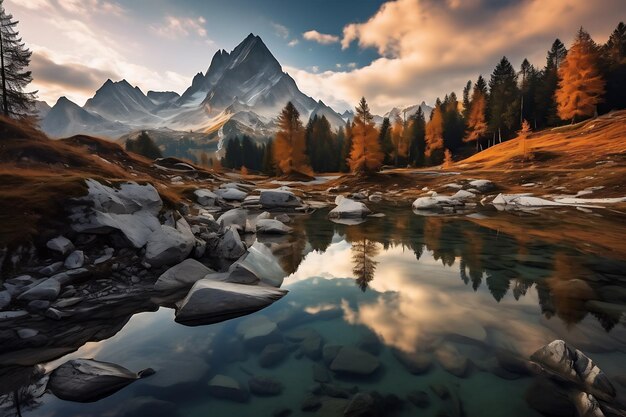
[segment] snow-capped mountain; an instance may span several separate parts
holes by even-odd
[[[401,109],[396,107],[392,108],[389,112],[385,113],[383,117],[387,117],[392,121],[398,116],[401,118],[413,116],[418,110],[418,108],[421,108],[426,120],[428,120],[433,109],[433,108],[429,106],[423,101],[418,105],[414,105],[406,107]]]
[[[42,130],[53,137],[62,137],[71,136],[77,134],[88,134],[98,136],[116,137],[128,132],[128,127],[118,122],[112,122],[97,114],[84,109],[79,106],[65,97],[60,97],[57,102],[49,111],[41,123]]]
[[[59,137],[80,133],[89,133],[114,138],[142,129],[201,133],[221,142],[225,138],[243,134],[258,138],[267,138],[276,132],[276,118],[287,102],[291,101],[300,113],[303,123],[315,115],[326,117],[334,129],[343,127],[346,121],[353,119],[353,112],[347,111],[341,115],[321,101],[316,100],[300,91],[293,78],[285,72],[259,36],[250,34],[230,52],[219,50],[214,54],[206,73],[196,73],[191,84],[180,97],[176,92],[149,91],[147,95],[139,88],[124,80],[116,82],[107,80],[86,103],[82,108],[63,97],[50,111],[42,107],[43,114],[48,111],[41,124],[42,129],[51,136]],[[387,115],[393,117],[406,109],[408,115],[417,110],[417,105],[404,109],[392,109]],[[422,102],[423,109],[428,116],[431,109]],[[375,116],[375,123],[382,123],[382,116]]]
[[[40,119],[44,119],[47,115],[51,109],[51,107],[44,101],[36,100],[35,103],[35,109],[34,107],[35,115]]]

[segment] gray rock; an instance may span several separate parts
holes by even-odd
[[[331,374],[327,368],[319,364],[315,363],[313,365],[313,377],[314,381],[321,383],[326,383],[330,382],[332,378]]]
[[[292,222],[292,221],[291,217],[288,214],[282,213],[275,216],[275,219],[285,224],[288,224]]]
[[[595,364],[592,360],[579,350],[570,348],[563,340],[555,340],[537,351],[531,355],[531,360],[538,364],[548,373],[577,384],[586,392],[606,401],[611,401],[616,395],[616,390],[605,374]]]
[[[47,279],[21,294],[18,297],[19,300],[27,301],[34,300],[54,300],[58,297],[60,290],[60,285],[58,280],[51,278]]]
[[[27,308],[28,311],[38,313],[44,312],[46,310],[50,307],[51,302],[47,300],[33,300],[28,303]]]
[[[246,251],[245,245],[242,242],[238,232],[231,226],[228,226],[218,246],[216,254],[221,257],[228,259],[237,259],[243,255]]]
[[[247,215],[247,211],[242,209],[231,209],[222,214],[217,220],[217,222],[224,231],[228,226],[232,226],[237,231],[244,232],[246,228]]]
[[[322,357],[322,349],[323,345],[321,336],[317,335],[311,335],[303,340],[300,344],[300,348],[303,354],[312,360],[316,360]]]
[[[0,311],[3,310],[10,305],[12,297],[10,293],[9,292],[5,290],[6,291],[0,291]]]
[[[46,244],[47,248],[60,253],[60,254],[65,255],[74,249],[73,243],[68,239],[63,236],[59,236],[50,240]]]
[[[138,373],[134,373],[123,367],[112,363],[102,362],[91,359],[75,359],[64,363],[51,373],[47,387],[54,395],[63,400],[79,402],[93,402],[111,395],[126,386],[138,379],[153,373],[149,368]]]
[[[374,356],[368,353],[354,347],[344,346],[339,351],[339,352],[330,365],[330,370],[337,372],[356,375],[369,375],[375,372],[380,367],[380,361]]]
[[[265,316],[261,315],[254,315],[242,321],[237,325],[236,332],[241,338],[246,347],[257,351],[262,349],[269,344],[282,342],[283,338],[276,324]]]
[[[169,265],[181,262],[188,257],[195,245],[195,238],[189,226],[185,220],[181,218],[176,223],[176,228],[163,225],[148,237],[146,248],[145,259],[151,266],[156,266]]]
[[[312,394],[308,394],[303,400],[300,408],[303,411],[309,412],[318,410],[322,405],[321,399],[319,397]]]
[[[42,268],[37,272],[45,276],[50,276],[55,274],[63,267],[64,263],[65,262],[59,261]]]
[[[218,201],[219,201],[220,197],[216,194],[209,190],[205,189],[199,189],[194,191],[194,195],[196,196],[196,200],[200,205],[205,206],[215,206]]]
[[[248,384],[249,389],[251,393],[256,395],[263,396],[276,396],[281,394],[283,390],[283,386],[281,382],[274,378],[270,377],[256,376],[249,379]]]
[[[570,417],[576,415],[576,409],[570,398],[569,392],[564,389],[550,379],[541,378],[535,378],[526,392],[525,397],[526,401],[530,407],[546,416],[557,417]]]
[[[208,274],[216,272],[201,263],[193,259],[187,259],[182,262],[170,268],[160,275],[154,285],[155,290],[160,291],[171,291],[192,286],[194,283],[203,278]]]
[[[410,373],[416,375],[427,373],[432,366],[432,358],[430,354],[423,352],[405,352],[399,349],[391,349],[394,356],[405,368]]]
[[[281,287],[284,278],[287,274],[280,265],[276,258],[268,247],[257,241],[249,247],[246,254],[229,268],[229,282],[246,283],[255,283],[260,280],[264,283],[276,287]]]
[[[247,194],[246,192],[239,190],[235,188],[220,188],[215,190],[214,189],[214,193],[224,200],[231,201],[242,201],[246,198]]]
[[[259,365],[264,368],[270,368],[276,366],[282,362],[288,357],[289,353],[285,344],[279,343],[267,345],[262,351],[259,356]]]
[[[82,267],[84,263],[84,255],[83,251],[77,250],[75,250],[67,257],[64,263],[65,267],[68,269],[76,269]]]
[[[57,300],[54,304],[53,307],[58,308],[65,308],[73,306],[83,301],[83,297],[72,297],[68,298],[65,298]]]
[[[21,340],[22,339],[27,339],[35,336],[40,333],[39,332],[38,330],[27,328],[22,328],[17,330],[17,333]]]
[[[448,343],[444,343],[436,349],[435,356],[441,367],[453,375],[460,377],[465,377],[469,370],[469,361],[465,356],[461,355],[454,345]]]
[[[259,202],[263,208],[271,209],[276,208],[294,208],[302,206],[302,201],[290,191],[278,189],[273,190],[261,190]]]
[[[374,415],[373,410],[375,407],[375,400],[370,394],[366,393],[357,393],[352,399],[346,408],[344,412],[344,417],[369,417]]]
[[[208,391],[211,396],[218,398],[225,399],[237,402],[246,402],[249,397],[248,391],[242,388],[238,381],[228,376],[218,374],[211,379],[208,384]]]
[[[104,253],[103,255],[94,260],[93,265],[98,265],[107,261],[111,259],[114,253],[114,248],[105,248]]]
[[[339,345],[325,345],[322,350],[322,354],[323,358],[325,364],[329,366],[332,363],[339,353],[343,346]]]
[[[418,408],[425,409],[429,407],[431,403],[428,393],[424,391],[416,390],[417,391],[412,391],[407,395],[407,399]]]
[[[598,401],[592,395],[585,392],[579,392],[572,395],[574,405],[577,410],[578,416],[583,417],[606,417],[602,410]]]
[[[292,229],[281,222],[277,220],[271,219],[261,219],[256,222],[256,233],[273,234],[288,234],[292,232]]]
[[[176,322],[188,325],[197,325],[214,323],[248,314],[266,307],[284,296],[289,291],[282,289],[220,282],[207,279],[203,279],[196,282],[180,305],[176,314]]]

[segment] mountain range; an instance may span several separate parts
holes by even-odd
[[[347,111],[341,115],[320,100],[316,100],[300,91],[293,78],[285,72],[259,36],[250,34],[230,52],[219,50],[214,55],[206,72],[195,75],[190,86],[180,95],[175,92],[150,91],[146,94],[138,87],[133,86],[125,80],[117,81],[107,80],[82,107],[62,96],[52,108],[40,101],[37,106],[42,128],[50,137],[63,137],[82,133],[115,138],[140,130],[178,131],[202,133],[207,140],[222,140],[226,137],[244,134],[259,138],[271,136],[276,132],[276,117],[288,101],[292,102],[299,111],[304,122],[315,115],[326,117],[334,129],[338,128],[353,117],[353,112]],[[417,109],[417,105],[404,109],[393,108],[386,116],[394,117],[406,110],[408,116]],[[423,109],[427,116],[431,109],[422,102]],[[382,117],[376,116],[375,121],[382,122]]]

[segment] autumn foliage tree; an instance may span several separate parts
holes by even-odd
[[[528,154],[528,147],[527,140],[529,135],[531,131],[530,125],[527,120],[523,120],[521,129],[518,133],[518,141],[519,151],[523,158],[526,159]]]
[[[278,117],[278,131],[273,143],[274,153],[274,160],[279,171],[286,175],[297,173],[310,174],[312,171],[308,164],[305,151],[305,131],[298,111],[292,103],[289,101]]]
[[[431,119],[426,125],[425,141],[426,143],[425,156],[428,160],[430,164],[440,164],[443,160],[444,141],[443,138],[443,117],[441,105],[438,105],[433,111]]]
[[[394,157],[394,162],[395,166],[399,166],[398,165],[399,158],[406,158],[408,155],[409,146],[407,134],[408,129],[406,129],[402,120],[400,116],[397,116],[394,121],[391,131],[391,139],[393,146],[392,153]]]
[[[602,100],[605,89],[605,82],[599,68],[599,53],[598,48],[590,35],[581,28],[578,33],[574,42],[558,72],[559,76],[559,86],[556,93],[558,115],[563,120],[571,119],[573,124],[577,117],[593,116],[596,112],[597,106]]]
[[[467,120],[467,132],[464,141],[467,142],[471,142],[476,141],[476,145],[478,148],[478,141],[485,136],[488,130],[488,125],[486,119],[487,104],[486,91],[486,85],[481,75],[478,81],[475,85],[472,94],[471,102]]]
[[[348,162],[351,171],[357,173],[370,173],[379,169],[383,162],[384,156],[380,148],[380,144],[378,140],[378,132],[373,121],[373,117],[370,112],[369,107],[364,97],[356,108],[356,114],[354,120],[354,125],[352,128],[352,145],[350,155]]]

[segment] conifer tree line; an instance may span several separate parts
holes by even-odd
[[[279,131],[274,141],[256,148],[245,138],[247,146],[236,140],[227,149],[224,166],[239,169],[243,166],[272,175],[320,172],[375,172],[385,165],[400,167],[412,166],[419,167],[452,163],[454,157],[473,153],[522,134],[527,137],[530,131],[571,123],[616,109],[626,108],[626,26],[620,22],[605,45],[597,45],[583,28],[578,31],[569,51],[559,39],[555,40],[547,54],[544,68],[537,68],[524,58],[518,71],[505,56],[497,64],[488,79],[480,75],[476,80],[467,82],[460,100],[453,91],[442,99],[438,98],[428,119],[420,107],[411,117],[384,118],[379,126],[375,125],[366,100],[362,98],[356,109],[354,120],[348,121],[344,127],[334,131],[325,117],[314,115],[304,127],[296,108],[290,102],[279,116]],[[232,152],[244,152],[246,158],[258,158],[257,162],[243,162],[244,156],[233,156]]]

